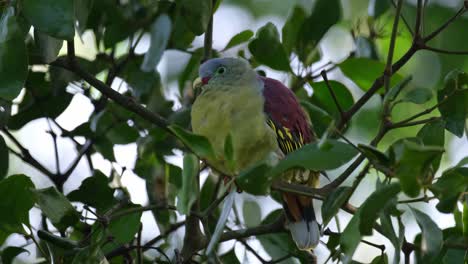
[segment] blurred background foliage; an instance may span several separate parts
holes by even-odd
[[[198,249],[192,260],[199,262],[214,261],[228,263],[307,263],[311,256],[298,250],[281,225],[275,225],[282,214],[277,192],[267,195],[271,182],[262,182],[271,171],[263,167],[243,175],[245,192],[227,196],[220,177],[202,167],[198,178],[198,160],[188,149],[201,156],[209,150],[206,142],[182,129],[190,130],[190,106],[195,97],[191,85],[198,74],[198,65],[208,56],[245,58],[260,74],[280,80],[294,91],[312,119],[314,128],[323,143],[328,138],[339,139],[333,128],[343,118],[328,90],[332,88],[342,109],[348,112],[385,72],[397,1],[375,0],[302,0],[290,1],[216,0],[0,0],[0,242],[1,260],[5,263],[57,262],[64,263],[180,263]],[[466,263],[468,216],[466,197],[468,148],[465,123],[468,113],[468,55],[468,18],[465,12],[424,45],[431,47],[416,52],[390,79],[390,93],[382,88],[342,126],[341,132],[369,160],[354,171],[340,187],[320,197],[325,202],[317,201],[316,212],[327,224],[323,242],[315,251],[318,262],[381,263],[410,261],[417,263]],[[436,30],[467,4],[459,0],[420,1],[424,8],[420,33],[424,37]],[[392,62],[403,59],[414,44],[418,0],[403,1]],[[319,162],[312,160],[300,166],[312,168],[329,168],[327,175],[332,181],[342,175],[359,152],[341,139],[342,149]],[[259,226],[269,226],[272,232],[252,237],[230,238],[216,246],[215,254],[205,251],[209,238],[234,230],[254,230]],[[162,125],[128,107],[132,103],[140,104],[173,126]],[[370,147],[371,141],[381,132],[383,116],[402,126],[390,129]],[[100,84],[111,88],[125,98],[127,105],[108,99]],[[309,148],[295,156],[299,158],[327,155],[326,150]],[[197,227],[190,226],[194,207],[202,221],[203,236]],[[420,123],[412,125],[407,119],[430,108]],[[216,229],[218,219],[225,219],[224,228]],[[209,34],[212,9],[214,13],[211,38]],[[323,79],[322,71],[326,72],[329,82]],[[330,182],[322,177],[322,186]]]

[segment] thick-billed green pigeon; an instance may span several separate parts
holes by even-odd
[[[245,60],[233,58],[217,58],[208,60],[201,65],[199,72],[199,77],[194,83],[194,87],[201,90],[192,107],[191,114],[193,131],[208,138],[214,149],[217,156],[216,160],[209,160],[208,163],[226,175],[235,176],[241,171],[262,161],[276,162],[284,156],[310,142],[316,139],[311,129],[310,120],[300,106],[293,92],[278,81],[273,79],[259,76]],[[315,248],[319,242],[320,236],[320,228],[316,220],[312,198],[286,192],[282,194],[283,204],[288,221],[287,225],[299,249],[308,250]],[[319,173],[295,169],[284,173],[282,179],[287,182],[316,187],[318,183]],[[231,137],[234,156],[229,162],[225,157],[224,149],[227,136]]]

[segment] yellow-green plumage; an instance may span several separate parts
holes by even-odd
[[[276,135],[267,124],[263,108],[264,103],[264,99],[261,95],[261,89],[253,86],[257,84],[252,82],[252,85],[244,85],[238,87],[234,90],[230,87],[204,85],[204,91],[198,97],[192,107],[192,128],[195,133],[202,135],[209,139],[218,157],[216,160],[210,160],[209,163],[222,172],[229,175],[234,175],[246,168],[273,155],[277,148]],[[224,156],[224,148],[226,137],[231,134],[234,153],[234,160],[235,166],[232,171]]]

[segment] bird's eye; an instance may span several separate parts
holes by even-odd
[[[221,74],[225,73],[226,69],[225,67],[220,67],[217,69],[217,73],[220,74]]]

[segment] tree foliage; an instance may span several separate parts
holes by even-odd
[[[10,263],[17,257],[25,256],[55,263],[173,263],[204,262],[239,263],[255,259],[262,263],[282,263],[309,262],[314,256],[298,250],[284,226],[285,218],[281,210],[266,211],[258,196],[269,195],[277,201],[278,192],[285,191],[310,196],[320,200],[324,234],[316,253],[319,258],[346,263],[355,262],[358,246],[378,248],[380,254],[375,255],[371,263],[406,262],[412,258],[418,263],[464,263],[468,247],[468,155],[455,166],[450,165],[450,142],[455,137],[466,138],[468,131],[468,49],[467,2],[460,3],[456,10],[418,0],[414,6],[402,0],[339,1],[318,0],[309,5],[288,3],[257,1],[226,0],[126,1],[98,0],[4,0],[0,2],[0,205],[0,263]],[[225,178],[203,161],[216,158],[208,139],[190,132],[190,108],[195,96],[191,83],[197,75],[199,63],[209,57],[234,56],[244,58],[262,74],[274,71],[288,77],[288,83],[311,118],[318,140],[292,153],[274,166],[262,163],[243,171],[234,179]],[[214,14],[225,5],[236,5],[255,17],[273,15],[282,18],[283,26],[268,22],[257,29],[240,30],[222,47],[213,47]],[[33,133],[48,133],[53,144],[41,151],[55,153],[54,166],[44,165],[27,144],[22,144],[17,131],[38,120],[45,120],[50,129]],[[316,189],[278,181],[282,172],[297,167],[322,171],[331,178]],[[78,96],[94,106],[89,119],[72,129],[63,128],[58,119]],[[338,29],[353,37],[353,52],[340,60],[330,59],[323,44],[331,32]],[[120,179],[130,171],[145,181],[149,204],[132,203],[131,195]],[[133,168],[118,166],[114,145],[137,145],[137,157]],[[64,185],[72,179],[81,160],[88,164],[90,174],[74,189],[64,192]],[[15,174],[16,167],[29,166],[50,180],[49,188],[37,188],[33,175]],[[157,71],[169,51],[177,51],[188,59],[173,62],[179,71]],[[141,238],[146,229],[141,220],[145,211],[150,211],[160,234],[150,239]],[[64,165],[60,144],[64,139],[75,147],[74,160]],[[450,215],[456,225],[448,228],[430,214],[430,210]],[[113,165],[109,174],[95,168],[96,154]],[[17,233],[36,247],[12,245],[9,236]],[[371,241],[379,232],[394,249],[390,257],[388,247]],[[405,219],[410,219],[420,227],[414,238],[407,233],[409,227]],[[169,86],[178,90],[177,108],[166,92]],[[175,166],[168,157],[182,151],[182,166]],[[365,184],[374,186],[358,203],[359,189]],[[226,157],[233,157],[229,136],[225,144]],[[144,41],[149,45],[143,54],[137,49]],[[355,5],[369,12],[348,12]],[[344,214],[351,214],[350,220],[341,226]],[[243,259],[235,247],[246,251]],[[425,65],[425,58],[431,58],[433,64]],[[32,217],[35,209],[42,217]],[[215,17],[228,20],[236,17]]]

